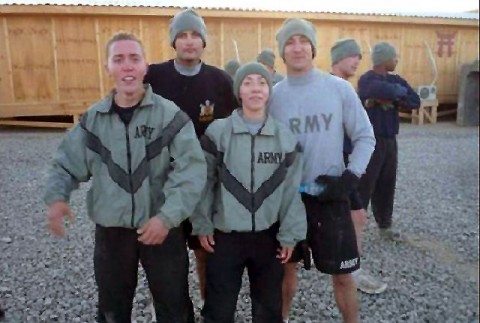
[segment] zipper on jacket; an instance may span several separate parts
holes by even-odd
[[[131,194],[132,210],[131,223],[131,227],[134,227],[134,222],[135,202],[133,190],[133,184],[131,166],[131,159],[130,140],[128,128],[128,125],[125,125],[126,135],[127,157],[128,167],[129,179],[129,183]]]
[[[251,199],[252,209],[255,205],[254,194],[254,174],[255,156],[255,152],[254,154],[255,148],[255,139],[256,135],[251,135],[251,182],[250,187],[251,195]],[[255,211],[253,211],[252,214],[252,232],[255,232]]]

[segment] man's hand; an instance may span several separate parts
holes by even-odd
[[[71,222],[74,222],[75,218],[67,202],[63,201],[56,201],[49,205],[47,217],[49,231],[55,236],[62,237],[65,235],[64,218]]]
[[[207,252],[212,253],[214,252],[214,248],[213,247],[215,244],[213,234],[211,235],[199,235],[198,238],[202,246]]]
[[[154,216],[148,220],[146,224],[136,231],[140,235],[137,240],[146,245],[157,245],[162,244],[168,235],[169,231],[165,226],[162,220],[158,216]]]
[[[284,264],[288,262],[292,255],[294,247],[283,247],[279,249],[278,248],[278,253],[277,258],[280,259],[282,264]]]

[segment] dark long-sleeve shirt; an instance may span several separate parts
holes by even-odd
[[[418,95],[402,77],[392,74],[382,75],[370,70],[361,76],[358,82],[358,94],[366,110],[372,124],[374,131],[376,137],[393,137],[397,135],[399,128],[399,119],[398,108],[413,109],[419,109],[421,101]]]
[[[172,101],[189,116],[193,123],[198,137],[202,136],[208,126],[213,120],[228,117],[237,106],[233,91],[232,79],[223,71],[213,66],[203,63],[198,74],[191,76],[182,75],[175,68],[173,59],[163,63],[150,65],[146,76],[143,82],[151,84],[154,93],[158,94],[167,99]]]

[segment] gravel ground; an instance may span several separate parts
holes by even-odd
[[[387,291],[379,295],[359,294],[361,321],[368,322],[479,322],[478,294],[479,197],[479,127],[462,128],[449,121],[434,125],[414,126],[403,122],[399,139],[399,171],[394,217],[396,226],[410,236],[410,242],[399,244],[380,240],[372,216],[365,231],[364,244],[363,267],[389,284]],[[70,225],[66,239],[52,238],[46,230],[45,209],[41,201],[44,178],[49,161],[63,135],[63,131],[48,131],[8,128],[0,128],[0,306],[6,310],[6,322],[94,322],[96,295],[92,261],[93,247],[93,224],[86,218],[84,200],[88,184],[83,185],[72,197],[71,206],[77,216],[76,222]],[[307,271],[301,269],[299,291],[296,296],[291,314],[291,322],[340,322],[341,318],[334,301],[329,277],[313,270]],[[140,270],[138,288],[134,308],[135,322],[150,322],[151,318],[147,305],[149,300],[144,274]],[[239,298],[236,322],[250,322],[248,291],[244,285]],[[191,292],[195,306],[200,305],[194,266],[191,264]]]

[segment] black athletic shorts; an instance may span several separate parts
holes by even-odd
[[[348,201],[333,201],[321,202],[316,198],[302,193],[302,200],[306,208],[308,228],[307,233],[307,243],[311,250],[311,254],[316,268],[320,271],[327,274],[343,274],[350,273],[360,268],[360,259],[356,240],[356,236],[350,212],[350,207]],[[305,257],[305,251],[302,252],[301,244],[297,244],[291,258],[290,262],[297,262],[301,260]]]
[[[183,231],[187,244],[187,245],[190,250],[194,250],[201,249],[202,247],[198,239],[198,236],[194,236],[190,233],[192,233],[192,225],[188,218],[181,223],[181,224]]]

